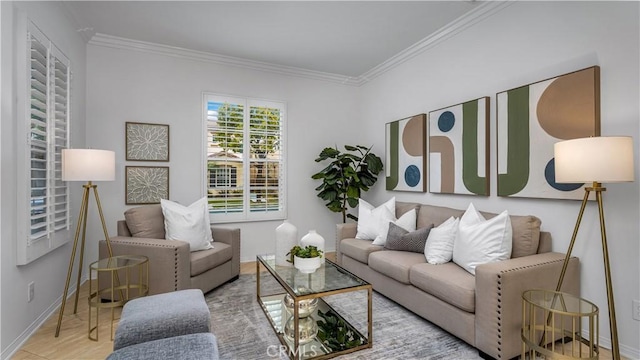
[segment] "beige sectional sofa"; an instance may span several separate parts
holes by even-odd
[[[538,288],[555,289],[565,255],[551,251],[551,234],[540,231],[540,220],[534,216],[510,216],[513,232],[512,259],[477,266],[475,276],[452,262],[440,265],[433,265],[426,262],[424,254],[387,250],[367,240],[355,239],[357,223],[338,224],[336,249],[337,261],[343,267],[372,284],[375,290],[477,348],[481,356],[497,359],[509,359],[519,355],[521,350],[520,334],[522,319],[522,306],[521,295],[524,290]],[[413,208],[417,209],[417,229],[433,224],[437,226],[452,216],[460,217],[464,210],[413,203],[396,202],[396,218]],[[579,258],[571,257],[562,291],[580,295]],[[488,219],[497,214],[481,213]]]

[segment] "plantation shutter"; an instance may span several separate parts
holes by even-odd
[[[283,146],[284,142],[284,111],[285,107],[283,103],[210,95],[205,95],[207,134],[207,191],[211,216],[215,221],[257,220],[283,218],[285,213],[284,158]]]
[[[28,59],[27,63],[26,126],[22,127],[27,135],[26,167],[28,179],[24,183],[28,203],[26,208],[27,226],[25,248],[18,248],[18,264],[25,264],[68,241],[69,225],[69,191],[67,183],[62,180],[62,170],[61,157],[62,149],[68,148],[69,138],[69,128],[70,83],[71,77],[70,62],[35,25],[29,22],[27,34],[27,47]]]

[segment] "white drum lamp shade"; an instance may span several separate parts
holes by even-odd
[[[591,137],[570,140],[559,142],[554,145],[555,169],[555,178],[557,183],[583,183],[596,182],[603,183],[630,182],[634,180],[633,141],[631,137]]]
[[[62,181],[113,181],[115,178],[115,152],[106,150],[88,149],[62,149]]]

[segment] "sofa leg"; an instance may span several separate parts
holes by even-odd
[[[481,358],[485,360],[496,360],[493,357],[479,350],[478,349],[478,353]]]

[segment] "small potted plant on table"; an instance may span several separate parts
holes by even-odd
[[[296,244],[287,254],[289,257],[288,262],[293,263],[295,268],[296,268],[302,273],[308,274],[313,272],[321,266],[321,260],[323,252],[315,246],[310,245],[303,248],[297,245]]]

